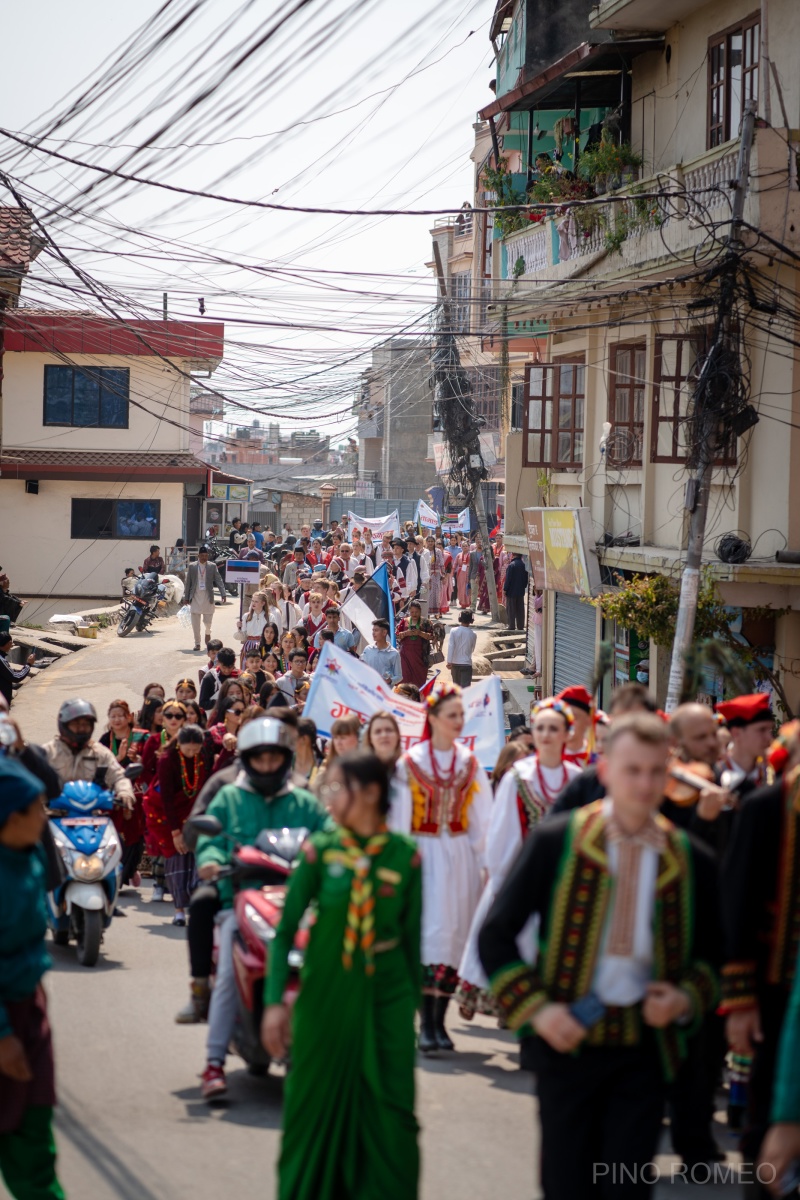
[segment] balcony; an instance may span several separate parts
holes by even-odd
[[[356,434],[359,439],[380,438],[384,437],[384,413],[383,406],[371,409],[356,409],[357,423]]]
[[[190,394],[190,414],[211,418],[222,418],[224,411],[223,400],[219,397],[205,392]]]
[[[730,182],[735,174],[738,156],[738,139],[650,178],[636,182],[637,193],[625,199],[589,206],[548,218],[503,238],[502,276],[506,279],[517,278],[533,281],[545,274],[548,281],[567,279],[604,260],[604,274],[626,271],[633,265],[677,260],[690,254],[708,237],[706,225],[711,221],[724,223],[730,211]],[[757,225],[758,196],[750,191],[744,217]],[[758,177],[757,153],[754,148],[750,174],[754,180]],[[662,198],[651,195],[658,192],[674,194]]]
[[[665,32],[672,26],[697,10],[697,0],[604,0],[592,9],[589,20],[591,29],[604,29],[631,32]]]

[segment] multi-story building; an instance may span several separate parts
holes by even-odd
[[[544,0],[506,0],[498,5],[492,30],[497,54],[496,99],[483,110],[518,188],[556,176],[566,197],[571,174],[583,175],[602,203],[535,213],[535,220],[508,220],[493,240],[494,310],[538,333],[539,349],[515,375],[524,428],[508,435],[506,453],[508,541],[525,550],[522,509],[542,504],[588,509],[606,585],[636,573],[680,575],[687,542],[688,441],[694,390],[714,317],[713,273],[725,249],[740,141],[740,121],[746,100],[756,100],[758,117],[744,208],[744,243],[750,283],[739,290],[734,318],[749,399],[761,418],[755,428],[732,435],[713,472],[704,559],[745,639],[753,610],[768,605],[782,613],[767,620],[772,665],[792,708],[800,706],[800,567],[775,560],[776,551],[800,551],[800,510],[795,493],[800,471],[800,397],[795,314],[800,227],[796,166],[798,135],[787,115],[800,109],[800,80],[792,58],[800,41],[800,10],[793,0],[770,0],[768,44],[753,0],[702,3],[679,0],[576,0],[560,5],[558,22]],[[544,691],[590,676],[597,638],[613,639],[618,650],[617,679],[626,675],[626,634],[602,627],[596,610],[568,592],[551,591],[545,596]],[[746,534],[754,550],[748,562],[721,563],[714,547],[726,530]],[[669,653],[649,647],[649,679],[663,701]],[[721,679],[707,680],[709,700],[720,693]]]
[[[431,442],[433,427],[433,398],[430,380],[430,342],[423,339],[393,338],[373,348],[371,367],[362,375],[360,390],[352,408],[357,420],[358,454],[358,480],[374,486],[376,496],[401,497],[411,490],[422,496],[435,478]]]
[[[57,312],[11,307],[2,315],[2,443],[0,447],[0,510],[3,514],[3,565],[12,578],[15,590],[29,597],[117,597],[124,567],[143,563],[151,544],[172,545],[180,535],[196,544],[211,513],[203,508],[211,503],[221,520],[246,514],[248,481],[215,471],[209,494],[209,468],[190,452],[190,373],[214,371],[223,355],[224,325],[207,322],[116,320],[90,313]]]

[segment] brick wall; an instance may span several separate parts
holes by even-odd
[[[311,524],[314,520],[322,518],[322,496],[311,496],[301,493],[282,491],[281,496],[281,501],[279,509],[279,526],[282,527],[287,521],[297,534],[302,524]]]

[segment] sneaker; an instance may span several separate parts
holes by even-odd
[[[176,912],[172,920],[172,925],[179,927],[186,927],[186,923],[187,925],[185,914],[182,912]]]
[[[227,1094],[227,1084],[224,1071],[221,1065],[209,1063],[202,1076],[201,1091],[202,1098],[208,1102],[212,1102],[223,1097]]]
[[[163,901],[165,893],[164,887],[160,885],[154,885],[152,891],[152,901]]]

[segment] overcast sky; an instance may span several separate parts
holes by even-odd
[[[0,125],[25,136],[47,131],[49,149],[179,186],[303,206],[449,208],[471,198],[472,166],[469,160],[476,110],[491,98],[492,54],[487,32],[494,0],[312,0],[235,73],[229,71],[235,50],[296,5],[266,0],[202,0],[198,15],[118,86],[56,130],[45,124],[79,94],[81,81],[97,77],[102,63],[130,45],[137,27],[163,5],[147,0],[131,5],[108,4],[108,0],[28,0],[3,12],[5,54]],[[185,200],[145,186],[97,186],[99,175],[31,151],[10,155],[5,143],[1,159],[69,258],[118,292],[118,302],[139,313],[160,311],[162,290],[169,290],[170,315],[198,315],[197,297],[204,296],[207,316],[227,320],[227,388],[296,417],[298,400],[314,420],[324,410],[344,417],[341,364],[377,338],[399,330],[435,296],[423,264],[430,258],[430,217],[354,218],[263,212],[196,198]],[[53,285],[77,282],[53,257],[38,264],[27,295],[52,305],[68,294]],[[163,131],[184,104],[215,80],[224,62],[217,94]],[[155,135],[157,149],[129,157],[146,136]],[[187,10],[190,0],[170,0],[167,15]],[[69,302],[95,307],[80,287]],[[228,30],[223,27],[240,9],[247,10]],[[328,430],[335,435],[343,428],[333,416]],[[345,280],[342,272],[371,273]],[[354,358],[349,372],[367,364]]]

